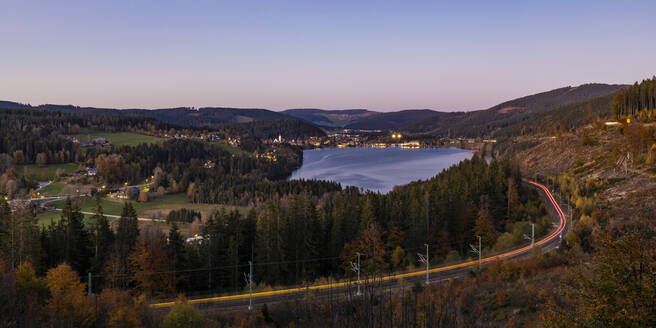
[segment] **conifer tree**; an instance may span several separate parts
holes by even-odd
[[[185,241],[183,237],[178,228],[177,223],[174,222],[171,226],[168,236],[168,244],[172,251],[173,258],[175,262],[175,270],[178,271],[184,270],[186,267]]]
[[[101,203],[100,194],[96,193],[95,197],[94,214],[92,218],[95,222],[93,229],[94,231],[94,255],[92,261],[92,266],[91,271],[95,273],[101,273],[102,271],[114,241],[114,234],[110,227],[107,219],[104,215]]]
[[[63,254],[63,260],[71,266],[80,275],[86,275],[89,269],[91,250],[91,245],[89,235],[84,226],[83,221],[83,215],[80,211],[78,203],[73,201],[67,197],[62,213],[62,217],[60,222],[61,230],[64,234]]]
[[[121,216],[119,219],[117,231],[110,258],[106,266],[106,270],[109,274],[111,279],[111,283],[113,287],[126,287],[129,282],[128,276],[131,271],[129,257],[135,246],[139,233],[137,214],[130,202],[126,202],[122,209]]]
[[[0,235],[0,254],[9,268],[13,268],[17,267],[26,261],[33,263],[39,263],[41,259],[41,246],[39,240],[39,232],[31,205],[19,206],[13,213],[0,203],[0,214],[2,217],[2,235]]]

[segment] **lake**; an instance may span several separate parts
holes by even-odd
[[[310,150],[305,150],[303,154],[303,166],[291,174],[291,179],[316,179],[336,181],[344,186],[354,186],[368,190],[377,191],[384,193],[391,191],[395,185],[403,185],[416,180],[431,178],[443,170],[465,159],[471,158],[473,154],[471,151],[453,148],[427,148],[415,149],[393,148],[326,148]]]

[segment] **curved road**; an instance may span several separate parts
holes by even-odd
[[[322,284],[268,291],[253,292],[252,296],[254,304],[260,304],[280,301],[294,295],[301,295],[309,291],[315,291],[319,297],[328,297],[340,290],[344,291],[357,285],[357,282],[347,281],[341,281],[328,284]],[[543,195],[548,202],[549,209],[557,220],[558,227],[549,234],[540,240],[535,242],[535,246],[540,246],[544,252],[558,247],[563,236],[567,231],[567,221],[564,213],[547,187],[534,181],[525,182],[537,188]],[[249,303],[250,293],[194,299],[187,301],[192,304],[204,304],[204,307],[211,307],[215,310],[219,309],[228,311],[245,309]],[[465,275],[470,269],[479,265],[479,260],[429,269],[430,281],[441,281]],[[394,274],[373,279],[362,279],[361,286],[374,282],[385,288],[404,280],[423,279],[426,274],[426,270]],[[495,255],[482,258],[480,264],[485,265],[494,261],[524,258],[531,256],[532,246],[523,247]],[[166,308],[172,306],[174,302],[151,303],[154,308]]]

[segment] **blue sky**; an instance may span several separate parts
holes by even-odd
[[[629,83],[656,74],[656,39],[652,16],[656,9],[656,1],[470,1],[193,1],[2,1],[0,7],[0,99],[33,103],[56,103],[125,108],[143,107],[206,106],[256,107],[274,109],[307,107],[332,109],[363,108],[382,110],[429,108],[448,111],[486,108],[508,99],[565,86],[590,82]]]

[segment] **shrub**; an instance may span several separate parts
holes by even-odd
[[[204,321],[202,315],[190,304],[186,300],[184,296],[180,296],[178,300],[171,310],[166,316],[162,322],[162,327],[165,328],[188,328],[186,327],[195,328],[202,327]]]

